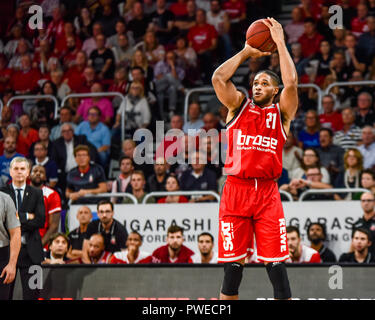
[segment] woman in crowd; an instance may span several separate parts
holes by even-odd
[[[320,164],[320,158],[318,152],[313,148],[306,148],[303,153],[301,166],[300,167],[293,170],[290,174],[290,180],[295,179],[302,179],[300,178],[306,179],[306,172],[309,166],[319,166],[322,176],[322,180],[321,182],[329,184],[330,182],[330,178],[328,170]]]
[[[144,75],[148,82],[152,81],[154,77],[153,69],[149,64],[146,54],[142,51],[142,50],[138,49],[134,52],[133,57],[131,62],[131,66],[130,70],[134,67],[140,67],[144,70]],[[131,76],[131,71],[129,71],[129,80],[131,81],[133,80]]]
[[[334,184],[333,184],[335,188],[359,188],[361,185],[361,172],[363,169],[363,157],[359,150],[353,148],[349,148],[344,155],[344,170],[341,171],[336,178]],[[358,194],[335,194],[335,200],[349,200],[354,198],[359,199]]]
[[[172,174],[167,178],[165,186],[167,192],[175,192],[180,190],[180,187],[179,182],[176,175]],[[180,195],[169,195],[158,200],[157,203],[187,203],[188,199],[184,196]]]

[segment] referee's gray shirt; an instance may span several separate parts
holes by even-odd
[[[3,192],[0,192],[0,248],[8,246],[10,242],[9,236],[7,230],[9,230],[21,226],[20,222],[16,214],[16,208],[13,201],[9,195]]]

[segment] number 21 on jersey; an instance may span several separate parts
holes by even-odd
[[[267,116],[266,123],[266,127],[268,128],[275,129],[276,124],[276,120],[277,114],[275,113],[268,113]]]

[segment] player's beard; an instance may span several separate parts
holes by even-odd
[[[270,96],[266,95],[268,96],[264,96],[261,98],[257,98],[253,96],[253,101],[254,99],[255,104],[261,107],[269,105],[272,101],[272,96]]]

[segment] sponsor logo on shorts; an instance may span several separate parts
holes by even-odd
[[[233,244],[232,240],[234,239],[233,228],[233,223],[229,223],[221,221],[221,230],[223,241],[223,247],[225,251],[232,251],[233,249]]]
[[[280,245],[281,243],[280,251],[282,252],[287,251],[287,243],[286,226],[286,222],[284,218],[283,219],[279,219],[280,233]]]

